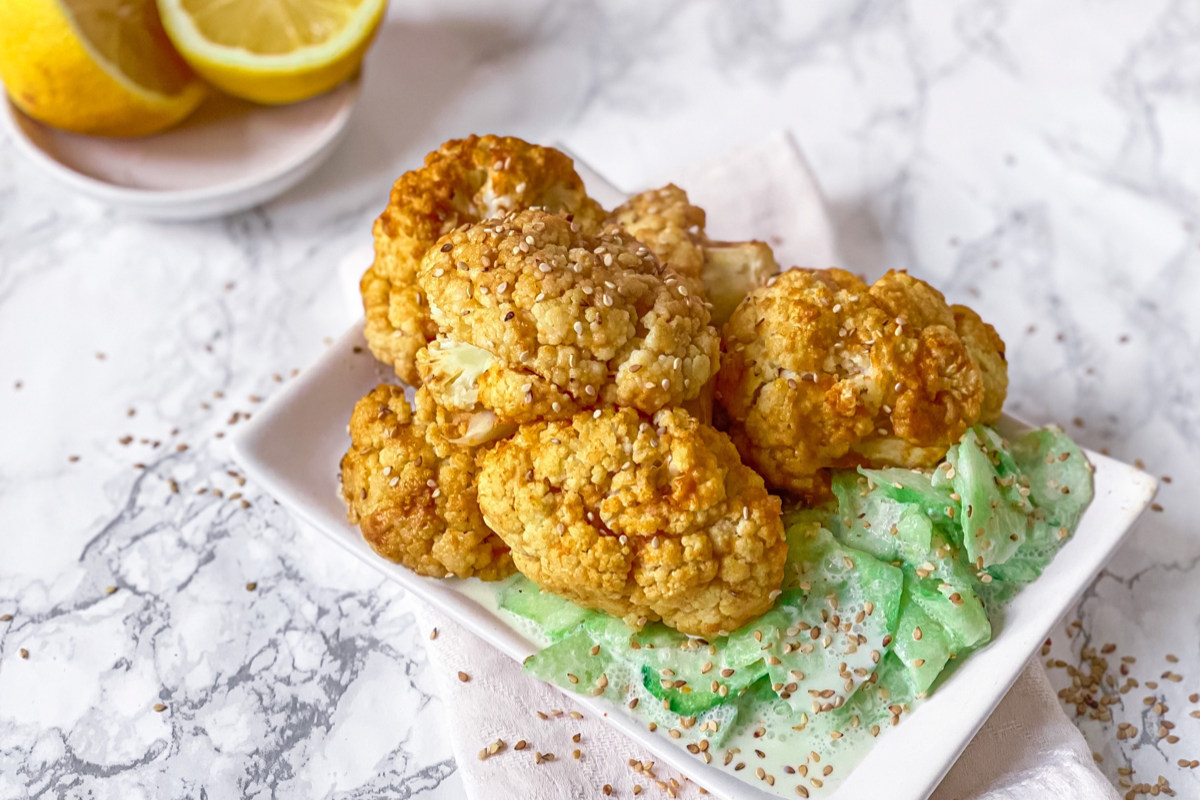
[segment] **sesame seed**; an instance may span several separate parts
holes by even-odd
[[[155,703],[152,708],[156,712],[162,712],[166,710],[167,706],[161,703]]]
[[[470,676],[466,672],[460,671],[457,674],[457,676],[460,681],[465,683],[470,681]]]
[[[252,592],[257,589],[257,583],[252,581],[253,582],[249,582],[245,585],[245,589]]]
[[[25,659],[29,659],[29,651],[24,648],[20,648],[18,652],[20,658]]]

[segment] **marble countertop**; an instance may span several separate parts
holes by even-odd
[[[395,2],[366,68],[363,101],[341,150],[310,179],[262,209],[196,225],[129,220],[46,181],[0,135],[0,797],[461,797],[412,610],[399,590],[296,526],[261,490],[237,476],[224,436],[322,351],[344,320],[335,264],[349,250],[367,242],[392,180],[444,139],[470,132],[506,132],[567,146],[624,187],[669,177],[672,167],[787,128],[802,145],[829,198],[846,265],[873,278],[891,267],[908,269],[978,309],[1008,341],[1012,383],[1008,411],[1035,422],[1061,422],[1082,444],[1144,466],[1163,481],[1156,506],[1052,638],[1050,675],[1113,782],[1153,784],[1163,775],[1180,797],[1200,797],[1200,772],[1178,764],[1200,758],[1200,703],[1200,556],[1200,491],[1200,315],[1200,6],[1185,2],[982,0],[940,5],[894,2],[497,3]]]

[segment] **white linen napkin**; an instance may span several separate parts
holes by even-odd
[[[703,790],[663,765],[654,767],[652,777],[630,766],[654,761],[653,756],[574,703],[562,692],[522,673],[519,665],[434,609],[416,601],[420,623],[438,635],[428,643],[429,663],[438,677],[450,738],[466,791],[472,800],[551,800],[602,797],[606,783],[617,797],[631,797],[636,784],[653,797],[694,798]],[[1064,800],[1116,800],[1118,794],[1096,768],[1083,737],[1062,711],[1041,665],[1034,659],[932,796],[932,800],[1012,800],[1043,797]],[[762,142],[675,172],[667,179],[686,189],[692,202],[707,210],[709,235],[715,239],[760,239],[771,244],[781,267],[804,266],[824,267],[841,264],[821,194],[799,149],[787,134],[778,134]],[[341,269],[356,318],[360,310],[356,282],[370,254],[359,251],[347,257]],[[590,192],[608,206],[620,196],[590,170],[580,167]],[[482,759],[480,751],[503,739],[504,751]],[[535,763],[534,752],[555,756],[551,763]],[[521,739],[528,745],[520,754],[513,750]],[[460,671],[471,677],[466,683],[458,678]]]

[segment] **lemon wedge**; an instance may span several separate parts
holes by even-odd
[[[167,128],[190,114],[202,100],[207,92],[169,42],[159,19],[154,0],[0,0],[0,75],[14,104],[28,115],[51,126],[79,133],[121,136],[145,135]]]
[[[167,34],[192,67],[208,81],[231,95],[262,103],[277,104],[302,100],[329,90],[356,72],[384,14],[388,0],[157,0]]]

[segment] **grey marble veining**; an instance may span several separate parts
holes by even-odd
[[[621,185],[669,179],[672,167],[786,127],[801,143],[828,196],[847,265],[871,278],[894,266],[932,280],[995,324],[1010,347],[1010,412],[1036,422],[1061,422],[1083,443],[1164,476],[1158,504],[1054,637],[1051,657],[1078,666],[1082,647],[1117,646],[1104,656],[1118,683],[1139,680],[1102,721],[1082,715],[1080,725],[1114,782],[1131,766],[1130,784],[1167,777],[1179,797],[1200,797],[1200,778],[1177,761],[1200,758],[1200,725],[1188,696],[1200,690],[1200,494],[1200,218],[1200,3],[1158,1],[772,2],[434,3],[395,3],[367,66],[364,98],[346,143],[324,168],[287,195],[256,211],[197,225],[135,221],[80,199],[39,175],[0,135],[0,613],[14,616],[0,625],[0,797],[454,797],[459,791],[414,620],[402,594],[299,527],[253,484],[239,485],[222,435],[314,358],[343,325],[335,269],[344,252],[365,242],[393,179],[446,137],[491,130],[564,143]],[[1163,720],[1173,723],[1177,744],[1157,735]],[[1057,687],[1071,684],[1064,669],[1049,670]]]

